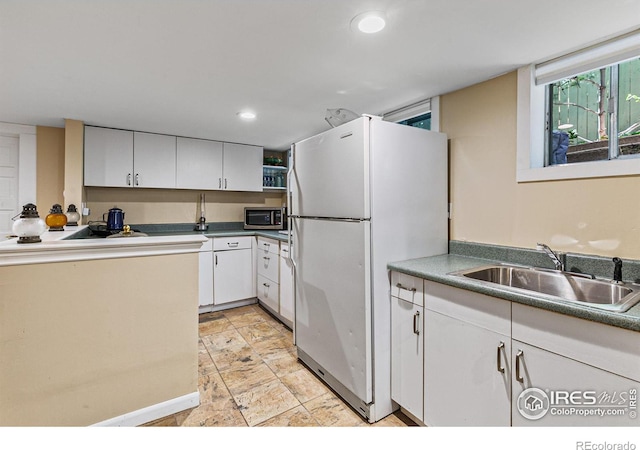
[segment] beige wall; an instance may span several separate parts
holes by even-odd
[[[83,426],[96,423],[198,391],[198,258],[197,253],[0,267],[1,293],[0,300],[0,426]]]
[[[537,242],[546,243],[556,250],[598,255],[640,259],[640,204],[637,199],[640,188],[640,176],[527,183],[516,183],[516,96],[517,78],[515,72],[445,95],[441,97],[441,129],[449,136],[450,154],[450,200],[452,204],[450,239],[531,248],[535,248]]]
[[[69,205],[74,204],[80,212],[84,201],[83,180],[84,128],[84,123],[77,120],[65,119],[65,158],[64,163],[65,167],[64,182],[64,210],[66,211]],[[80,223],[83,223],[82,217]]]
[[[65,129],[59,128],[36,126],[36,146],[37,151],[36,160],[37,183],[36,184],[36,204],[39,213],[42,218],[46,217],[50,210],[52,205],[57,203],[64,206],[63,201],[65,157]]]
[[[195,223],[199,213],[198,207],[200,191],[184,190],[123,188],[87,188],[86,191],[87,206],[91,209],[90,221],[102,220],[102,215],[115,205],[125,211],[125,223],[132,224],[157,223]],[[202,191],[205,195],[205,216],[208,222],[243,222],[244,206],[283,206],[284,196],[279,193],[260,193],[209,191]]]

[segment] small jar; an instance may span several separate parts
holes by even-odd
[[[67,226],[78,226],[78,222],[80,219],[80,215],[75,205],[71,203],[68,207],[67,211],[65,214],[67,218]]]
[[[12,233],[18,237],[17,244],[36,243],[41,242],[40,236],[46,231],[46,226],[45,221],[40,218],[35,204],[30,203],[23,205],[23,210],[18,220],[15,220],[12,226]]]
[[[49,231],[64,231],[64,227],[67,223],[67,216],[63,213],[61,205],[55,204],[51,207],[50,214],[48,214],[45,219],[46,224],[49,228]]]

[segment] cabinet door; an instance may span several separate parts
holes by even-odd
[[[630,403],[632,396],[637,396],[640,386],[638,382],[513,339],[512,351],[514,372],[513,391],[512,424],[516,426],[636,426],[640,425],[637,417],[632,418],[637,412],[637,404]],[[596,414],[581,414],[585,411],[602,411],[603,416]],[[621,411],[620,415],[612,413]]]
[[[221,142],[206,140],[177,137],[177,146],[176,183],[177,188],[193,189],[214,190],[222,189],[223,176],[222,172],[223,152],[223,145]]]
[[[224,152],[223,157],[223,189],[235,191],[254,191],[261,192],[263,189],[262,167],[263,159],[263,147],[240,144],[224,143],[223,148]]]
[[[218,305],[244,299],[254,297],[253,265],[251,248],[245,249],[222,251],[218,251],[214,252],[214,304]]]
[[[424,315],[424,308],[395,297],[391,297],[391,316],[392,326],[391,330],[392,368],[391,379],[392,383],[391,390],[392,399],[418,419],[423,422],[424,381],[423,377],[424,369],[424,327],[423,323]]]
[[[293,323],[294,317],[293,274],[293,263],[288,257],[288,247],[283,245],[281,250],[280,265],[280,315],[285,319]]]
[[[430,310],[425,310],[425,348],[424,352],[425,376],[424,409],[425,424],[429,426],[509,426],[511,422],[510,347],[510,338],[482,327],[458,320]]]
[[[213,243],[211,238],[208,241],[204,243],[199,253],[199,306],[213,305]]]
[[[134,132],[134,187],[157,188],[176,188],[176,137],[167,135]]]
[[[133,132],[131,131],[85,126],[84,131],[84,186],[123,187],[132,186],[133,180]]]

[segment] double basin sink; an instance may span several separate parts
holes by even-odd
[[[523,291],[548,295],[567,302],[580,304],[609,311],[620,312],[625,312],[640,301],[640,285],[625,283],[617,283],[610,281],[594,279],[589,275],[539,268],[496,264],[451,273],[450,275],[458,276],[484,283],[494,284],[509,290]]]

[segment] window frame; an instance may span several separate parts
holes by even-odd
[[[401,108],[382,114],[383,120],[396,123],[416,117],[427,113],[431,113],[431,126],[430,131],[440,132],[440,126],[439,114],[440,104],[440,96],[435,96],[430,98]]]
[[[614,159],[545,166],[546,150],[545,138],[546,104],[547,95],[545,87],[555,79],[564,78],[606,65],[614,65],[632,57],[640,57],[640,33],[636,32],[608,42],[541,64],[532,64],[519,68],[517,72],[517,139],[516,143],[517,159],[516,182],[528,182],[609,177],[636,175],[640,174],[640,159],[636,156],[620,156]],[[536,83],[536,75],[544,81]]]

